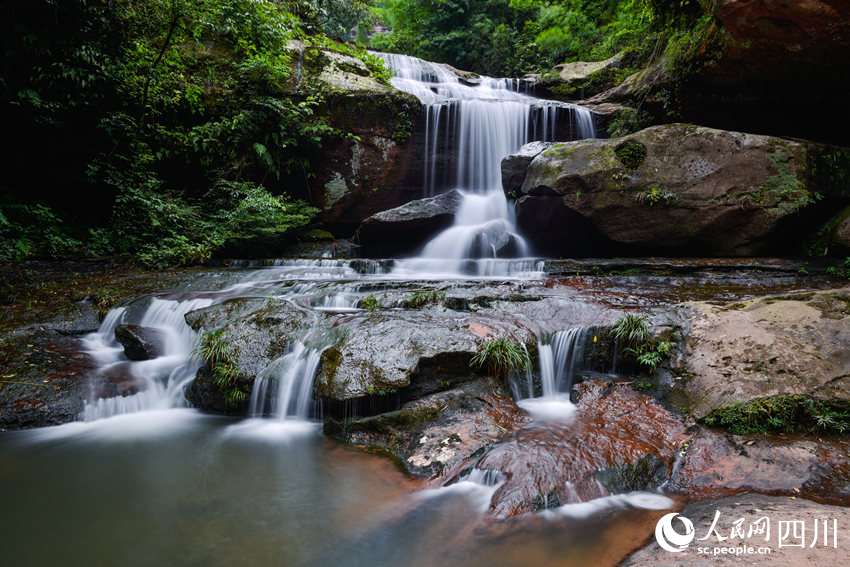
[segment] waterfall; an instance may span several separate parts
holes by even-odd
[[[536,396],[532,377],[528,374],[525,390],[515,384],[514,394],[518,400],[518,405],[533,415],[545,420],[565,419],[571,417],[575,409],[569,398],[574,373],[579,367],[589,333],[589,327],[577,327],[556,332],[549,337],[545,337],[538,342],[538,351],[540,378],[540,395]]]
[[[124,396],[101,396],[95,391],[85,406],[80,419],[90,421],[116,415],[154,409],[164,409],[185,405],[183,390],[196,374],[199,363],[192,360],[191,353],[196,333],[185,323],[184,315],[190,311],[211,305],[214,300],[206,298],[179,300],[150,298],[141,310],[137,306],[113,308],[107,315],[98,331],[83,338],[84,349],[97,363],[97,375],[98,381],[114,376],[132,379],[139,392]],[[155,359],[132,362],[125,357],[123,348],[115,337],[115,328],[122,324],[132,324],[155,330],[161,335],[162,351]]]
[[[279,420],[290,418],[305,420],[310,416],[314,378],[320,361],[322,350],[309,348],[300,340],[288,346],[287,352],[267,366],[255,379],[248,413],[255,418],[270,415]]]
[[[570,140],[595,136],[592,112],[579,106],[537,99],[520,92],[521,81],[485,77],[463,80],[447,66],[404,55],[376,53],[383,58],[393,75],[392,83],[397,89],[416,95],[425,106],[425,137],[423,182],[425,197],[452,188],[460,189],[463,201],[452,225],[426,245],[418,257],[399,261],[395,273],[458,274],[486,276],[511,274],[516,267],[513,263],[498,260],[524,258],[531,253],[526,242],[517,232],[515,217],[501,186],[501,159],[532,140],[554,141],[560,134]],[[453,171],[441,171],[439,161],[450,154],[456,164]]]

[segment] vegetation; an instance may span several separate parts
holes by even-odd
[[[603,60],[629,48],[634,65],[647,62],[657,47],[669,38],[674,30],[691,26],[703,13],[701,4],[695,0],[491,0],[484,2],[473,2],[469,0],[382,0],[375,10],[375,19],[392,28],[390,34],[374,34],[368,42],[375,49],[405,53],[450,64],[459,68],[495,76],[518,76],[525,72],[549,70],[556,63],[581,60],[592,61]],[[708,10],[710,0],[702,0]]]
[[[152,267],[209,259],[213,253],[271,243],[309,222],[317,210],[296,197],[308,198],[311,161],[328,139],[351,139],[352,135],[330,125],[323,86],[302,75],[299,64],[321,59],[321,49],[332,48],[360,58],[374,74],[385,81],[389,74],[378,59],[353,46],[336,41],[369,12],[367,0],[133,0],[71,0],[67,2],[37,0],[0,6],[4,38],[4,66],[0,80],[0,116],[8,132],[14,132],[0,184],[0,261],[38,256],[131,254]],[[300,54],[292,40],[305,47]]]
[[[372,293],[368,296],[359,301],[359,308],[371,311],[376,310],[380,308],[380,304],[376,297]]]
[[[611,331],[614,338],[619,342],[623,343],[628,346],[634,348],[648,340],[650,336],[650,330],[647,317],[643,315],[639,315],[627,314],[614,322],[611,326]]]
[[[486,367],[493,377],[502,383],[506,385],[511,370],[525,370],[531,368],[531,362],[526,350],[521,343],[502,338],[481,342],[476,353],[469,362],[471,366],[480,368]]]
[[[420,309],[430,303],[438,303],[445,299],[445,293],[437,290],[433,290],[429,291],[416,291],[406,298],[403,302],[406,307],[412,309]]]
[[[615,150],[615,154],[624,167],[633,170],[638,168],[646,158],[647,152],[646,146],[642,143],[636,140],[627,140],[618,146]]]
[[[652,373],[664,359],[669,356],[673,343],[669,341],[652,338],[647,316],[627,314],[613,323],[610,328],[613,337],[619,342],[625,345],[623,353],[634,358],[640,365],[649,368]]]
[[[842,434],[850,429],[850,405],[847,401],[833,400],[817,400],[806,396],[794,394],[768,397],[729,405],[714,411],[705,418],[706,425],[721,427],[737,434],[760,433],[789,433]]]
[[[233,359],[230,347],[222,337],[224,328],[213,332],[206,332],[201,335],[193,353],[195,357],[204,361],[211,371],[214,383],[220,388],[228,405],[237,406],[247,401],[250,393],[245,383],[239,381],[240,369]]]

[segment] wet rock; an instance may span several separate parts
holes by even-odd
[[[193,407],[205,411],[223,415],[244,415],[249,405],[249,398],[239,403],[228,403],[221,388],[217,383],[209,368],[205,366],[198,371],[195,378],[184,391],[185,398]],[[253,379],[245,380],[244,389],[250,393],[253,383]]]
[[[514,196],[518,195],[525,179],[528,167],[534,158],[545,150],[551,147],[552,143],[542,142],[538,141],[523,145],[518,151],[503,158],[501,163],[502,183],[503,188],[506,194],[510,196]]]
[[[484,382],[476,381],[451,390],[430,395],[406,404],[397,411],[385,413],[377,416],[350,420],[327,420],[324,427],[325,434],[351,444],[386,453],[396,458],[408,474],[428,478],[443,471],[454,471],[471,457],[525,420],[511,400],[494,394]]]
[[[434,197],[412,201],[402,206],[375,214],[365,220],[358,230],[360,243],[368,254],[391,255],[415,249],[452,224],[463,199],[459,191],[454,190]]]
[[[118,325],[115,330],[115,338],[124,348],[124,352],[128,359],[136,361],[153,359],[161,355],[164,351],[165,344],[167,339],[160,330],[134,325]]]
[[[752,436],[727,435],[708,430],[700,430],[682,451],[681,463],[668,488],[696,499],[713,498],[746,492],[803,497],[825,503],[845,506],[850,505],[850,446],[840,441]]]
[[[648,454],[632,463],[625,463],[619,466],[602,468],[597,471],[597,476],[600,482],[610,494],[617,494],[643,490],[652,487],[657,487],[661,485],[668,475],[668,464],[653,454]],[[612,390],[605,390],[605,393]]]
[[[611,481],[619,475],[610,472],[614,470],[623,471],[628,464],[634,470],[640,470],[643,464],[654,470],[637,484],[647,486],[670,474],[674,457],[682,441],[686,438],[684,426],[666,410],[625,386],[617,387],[613,393],[603,397],[603,389],[593,384],[584,383],[575,387],[581,394],[576,418],[567,422],[547,422],[545,426],[525,428],[507,437],[492,447],[476,464],[477,468],[501,471],[508,479],[494,494],[490,512],[499,517],[509,517],[532,511],[536,496],[554,491],[563,504],[581,502],[607,495],[609,491],[599,483],[601,478]],[[620,486],[610,482],[612,488],[628,488],[626,481]],[[657,465],[655,458],[665,464]]]
[[[97,331],[100,325],[99,309],[91,301],[85,300],[77,302],[70,306],[67,312],[59,316],[54,317],[39,326],[40,328],[54,330],[62,334],[69,335],[82,335]]]
[[[693,522],[696,539],[690,543],[684,551],[674,553],[663,550],[651,535],[654,526],[647,526],[646,536],[651,542],[620,564],[624,567],[642,567],[703,566],[707,564],[805,565],[840,565],[850,561],[850,550],[847,537],[842,528],[850,521],[850,508],[830,506],[800,499],[752,494],[741,495],[688,504],[679,514]],[[701,554],[698,549],[707,547],[711,555],[715,547],[742,547],[770,547],[770,553],[755,553],[734,557],[724,554],[716,556]],[[805,545],[801,546],[799,537],[795,539],[793,535],[780,546],[780,522],[804,522]],[[763,517],[769,520],[770,534],[746,536],[752,523]],[[720,541],[714,534],[705,541],[700,541],[708,532],[718,512],[719,516],[716,531],[726,540]],[[743,517],[744,538],[730,538],[735,522]],[[819,538],[815,546],[810,545],[814,538],[814,524],[819,523]],[[829,527],[827,545],[823,544],[824,519]],[[837,538],[833,541],[833,520],[837,525]],[[681,532],[682,525],[675,521],[673,526]]]
[[[757,299],[721,306],[704,303],[690,303],[687,314],[690,330],[686,345],[683,373],[674,383],[670,398],[673,403],[688,410],[696,419],[702,419],[712,411],[733,403],[782,394],[803,394],[819,399],[850,399],[850,310],[850,287],[837,290],[800,293],[777,297]]]
[[[334,328],[339,337],[338,343],[326,350],[316,380],[315,390],[319,395],[337,400],[347,400],[364,396],[377,390],[400,389],[412,386],[421,394],[438,389],[437,376],[455,379],[472,377],[473,371],[469,362],[477,350],[480,338],[474,331],[476,325],[488,327],[494,337],[511,336],[523,341],[533,336],[515,318],[504,316],[497,318],[478,313],[458,314],[441,306],[432,306],[423,310],[383,311],[338,318]],[[414,395],[406,393],[402,390],[404,396]]]
[[[810,206],[815,189],[808,181],[807,146],[799,142],[680,124],[652,127],[622,139],[588,140],[557,144],[537,155],[531,162],[516,205],[519,230],[542,252],[557,256],[593,254],[747,256],[787,250],[803,239],[794,230],[814,230],[822,212]]]
[[[187,313],[185,317],[186,322],[195,330],[201,332],[221,331],[220,340],[228,346],[232,359],[240,369],[240,373],[247,377],[255,377],[271,362],[284,354],[290,341],[301,337],[318,322],[324,319],[323,315],[287,300],[271,299],[235,299]]]
[[[21,429],[63,424],[75,420],[84,408],[84,401],[88,393],[86,378],[93,368],[93,362],[85,355],[80,353],[77,341],[55,331],[39,331],[28,334],[21,333],[6,337],[0,344],[0,365],[3,369],[0,385],[0,429]]]
[[[288,91],[295,97],[318,87],[324,94],[324,103],[315,111],[328,117],[329,124],[338,131],[350,133],[351,137],[329,136],[322,140],[322,151],[312,157],[309,169],[293,172],[283,185],[289,194],[303,199],[321,210],[316,219],[336,235],[347,236],[353,234],[359,224],[372,214],[398,206],[422,195],[422,162],[425,142],[421,103],[414,97],[378,80],[361,60],[345,53],[292,41],[289,46],[293,67]]]

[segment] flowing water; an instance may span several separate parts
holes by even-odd
[[[507,479],[497,469],[473,469],[448,486],[426,490],[399,474],[387,460],[343,447],[320,436],[312,390],[322,352],[335,342],[333,334],[313,329],[292,340],[283,354],[257,374],[248,419],[209,417],[187,407],[182,393],[201,365],[192,353],[199,336],[184,321],[186,313],[237,298],[284,300],[298,306],[309,317],[345,317],[361,311],[357,306],[377,289],[416,288],[423,281],[438,279],[508,278],[507,287],[542,275],[542,265],[516,230],[511,205],[500,188],[500,159],[529,141],[594,136],[591,113],[576,106],[541,101],[523,94],[520,81],[484,78],[464,82],[447,67],[403,56],[383,55],[395,75],[394,84],[424,101],[427,126],[423,181],[426,196],[456,187],[464,198],[453,225],[424,246],[419,256],[390,265],[372,260],[285,260],[259,265],[234,264],[232,272],[210,278],[208,287],[142,298],[110,311],[99,330],[81,339],[82,347],[96,363],[90,399],[76,424],[0,435],[0,486],[4,487],[0,553],[4,565],[368,565],[578,565],[614,563],[635,546],[671,501],[653,496],[601,501],[595,509],[621,508],[617,515],[560,513],[496,523],[487,514],[492,496]],[[555,419],[562,428],[574,410],[567,393],[586,331],[576,328],[540,336],[542,396],[525,387],[520,404],[542,420]],[[137,325],[157,331],[165,346],[154,360],[129,361],[113,335],[118,325]],[[103,393],[107,382],[126,388],[117,395]],[[452,167],[443,167],[440,155],[453,154]]]
[[[500,259],[526,258],[531,252],[524,238],[518,234],[512,205],[505,196],[501,182],[501,159],[531,141],[554,141],[559,132],[564,140],[594,137],[595,129],[591,112],[578,106],[537,99],[521,93],[519,81],[481,77],[470,83],[445,66],[402,55],[380,54],[394,74],[393,85],[418,97],[425,107],[426,123],[423,183],[426,197],[455,187],[462,193],[463,199],[452,226],[428,242],[418,256],[399,263],[397,273],[405,274],[429,273],[444,276],[460,274],[477,275],[510,275],[524,264]],[[454,156],[456,167],[437,168],[437,162],[447,153]]]

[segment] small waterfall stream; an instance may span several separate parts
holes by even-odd
[[[184,322],[184,314],[211,305],[214,300],[207,298],[196,298],[184,300],[163,299],[154,297],[148,299],[144,304],[112,309],[107,315],[98,331],[83,338],[83,347],[98,364],[97,374],[103,378],[118,375],[128,376],[134,380],[139,391],[131,395],[102,397],[95,395],[85,407],[80,419],[90,421],[122,414],[154,409],[166,409],[174,407],[186,407],[183,390],[194,377],[200,365],[191,355],[196,334]],[[115,329],[121,324],[131,324],[154,330],[160,335],[161,351],[157,357],[151,360],[133,361],[126,359],[123,348],[115,338]]]
[[[418,97],[425,104],[426,122],[423,183],[426,197],[455,187],[461,191],[463,199],[452,226],[432,239],[416,258],[400,261],[396,272],[402,274],[461,274],[483,276],[509,275],[514,270],[525,271],[526,266],[493,260],[527,257],[530,253],[527,243],[517,231],[513,209],[503,191],[501,183],[501,159],[531,141],[554,141],[559,134],[558,125],[565,122],[564,133],[568,139],[595,137],[593,113],[579,106],[537,99],[519,92],[520,81],[483,77],[473,80],[462,80],[449,67],[408,56],[378,53],[394,75],[393,86]],[[438,167],[438,162],[447,153],[452,154],[456,165],[455,169]]]
[[[518,405],[537,418],[544,420],[559,420],[568,419],[575,413],[575,407],[570,400],[570,391],[575,372],[579,369],[589,331],[589,327],[577,327],[566,330],[558,331],[547,337],[545,335],[538,343],[538,349],[540,380],[539,396],[535,389],[533,379],[529,373],[526,377],[525,389],[514,382],[514,394]]]

